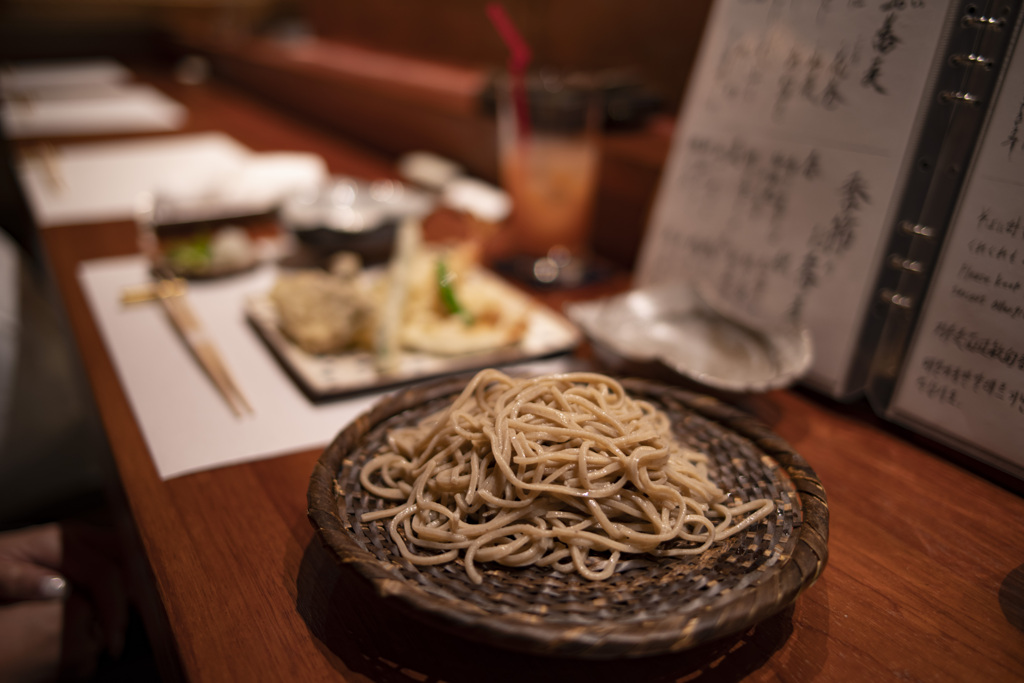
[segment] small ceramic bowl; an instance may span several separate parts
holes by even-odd
[[[349,251],[358,253],[367,264],[383,262],[389,257],[397,226],[402,219],[410,217],[425,217],[434,207],[436,200],[432,194],[418,190],[396,180],[365,181],[349,177],[338,176],[315,191],[295,194],[284,201],[279,212],[281,224],[296,236],[300,243],[322,253]]]

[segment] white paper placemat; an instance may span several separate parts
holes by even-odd
[[[254,152],[230,136],[219,131],[155,136],[136,139],[59,145],[47,153],[28,154],[18,163],[18,171],[37,225],[47,227],[132,219],[144,193],[160,193],[185,202],[190,200],[208,205],[220,202],[237,210],[237,214],[268,212],[289,193],[318,187],[329,175],[325,161],[317,154],[290,151]]]
[[[166,479],[202,470],[326,446],[340,430],[387,392],[379,392],[319,405],[309,402],[244,319],[244,301],[249,295],[266,292],[272,285],[277,273],[271,265],[225,280],[190,283],[189,300],[207,333],[221,351],[226,362],[256,412],[252,417],[236,418],[180,340],[158,302],[122,306],[119,296],[124,288],[147,281],[147,264],[139,255],[91,261],[81,264],[78,277],[161,477]],[[568,368],[572,360],[564,357],[528,364],[538,372],[559,372]]]
[[[133,73],[125,66],[116,60],[108,58],[94,58],[78,60],[43,60],[21,61],[5,65],[0,71],[0,91],[8,95],[50,88],[83,87],[124,82],[133,78]]]
[[[180,129],[187,120],[189,110],[181,104],[150,85],[133,83],[97,87],[93,89],[63,89],[59,91],[41,91],[5,101],[0,110],[6,135],[12,139],[38,138],[62,136],[168,132]]]
[[[37,225],[44,228],[58,225],[82,224],[132,219],[140,194],[169,183],[179,184],[187,182],[198,188],[211,183],[242,165],[252,152],[227,134],[212,132],[207,133],[165,135],[138,139],[58,145],[53,151],[51,159],[41,155],[29,155],[20,160],[18,171]]]

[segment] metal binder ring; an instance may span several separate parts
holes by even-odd
[[[956,67],[980,67],[990,71],[994,65],[994,60],[988,58],[982,55],[971,53],[969,54],[953,54],[950,58],[950,64]]]
[[[903,271],[918,274],[923,272],[924,268],[924,264],[920,261],[904,257],[898,254],[891,254],[889,258],[889,264],[892,268]]]
[[[975,106],[979,105],[981,100],[977,96],[967,92],[949,91],[941,91],[938,98],[944,103],[961,103]]]
[[[913,235],[929,238],[933,237],[935,234],[935,229],[929,226],[914,223],[911,221],[904,220],[899,223],[900,229],[904,232]]]
[[[909,309],[913,308],[913,298],[899,293],[891,289],[885,288],[880,291],[879,296],[884,303],[892,305],[902,309]]]
[[[962,25],[966,27],[976,27],[983,28],[1000,29],[1004,26],[1006,22],[1005,18],[999,17],[992,17],[967,15],[962,18]]]

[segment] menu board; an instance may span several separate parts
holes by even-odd
[[[811,329],[815,358],[805,381],[825,392],[843,398],[861,391],[864,379],[852,376],[855,357],[867,351],[859,341],[909,170],[914,167],[915,142],[925,111],[931,107],[946,35],[959,25],[960,3],[914,0],[785,3],[747,0],[722,0],[713,7],[658,192],[638,264],[638,284],[644,287],[683,277],[714,289],[729,305],[769,321],[796,321]]]
[[[1005,469],[1024,474],[1024,314],[1024,50],[1018,49],[1010,62],[956,212],[953,218],[889,407],[889,416],[983,455]]]

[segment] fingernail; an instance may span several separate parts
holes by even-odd
[[[57,576],[51,576],[42,580],[40,584],[40,592],[43,597],[48,598],[63,598],[67,596],[68,590],[67,582],[63,577]]]

